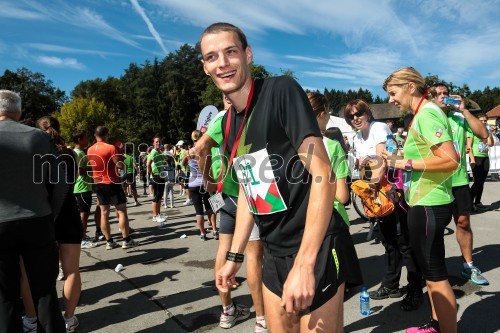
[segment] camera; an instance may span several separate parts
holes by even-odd
[[[457,99],[449,97],[444,97],[443,99],[443,103],[447,105],[460,105],[461,103],[461,101]]]

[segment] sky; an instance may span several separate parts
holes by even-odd
[[[25,67],[34,72],[40,72],[57,87],[69,94],[79,82],[99,78],[120,77],[131,63],[144,64],[146,60],[161,59],[184,44],[195,45],[205,27],[215,22],[229,22],[243,29],[252,48],[255,63],[262,65],[271,73],[278,74],[285,70],[292,70],[303,88],[313,90],[334,89],[343,90],[365,88],[375,95],[386,96],[381,87],[385,78],[396,69],[407,66],[415,67],[422,75],[437,74],[442,79],[460,86],[466,82],[473,91],[500,85],[500,0],[377,0],[352,0],[348,1],[326,0],[261,0],[257,1],[217,0],[0,0],[0,73]]]

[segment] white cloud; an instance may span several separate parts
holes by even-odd
[[[26,46],[31,48],[43,51],[63,53],[76,54],[80,54],[97,55],[102,57],[111,56],[125,56],[125,54],[120,53],[103,51],[97,50],[92,50],[80,49],[63,46],[50,44],[38,43],[27,43]]]
[[[44,16],[39,13],[31,11],[18,7],[17,7],[10,3],[5,2],[1,2],[0,5],[2,10],[0,12],[0,17],[9,18],[29,20],[34,20],[43,19]]]
[[[150,32],[162,49],[164,53],[164,55],[168,55],[168,51],[165,46],[159,34],[150,20],[143,9],[138,2],[138,0],[130,0],[131,3],[134,9],[143,19],[147,25]]]
[[[71,68],[81,70],[85,68],[85,66],[77,61],[76,59],[72,58],[61,58],[53,56],[40,56],[36,58],[37,62],[48,65],[48,66],[62,68]]]

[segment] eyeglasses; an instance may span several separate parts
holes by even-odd
[[[355,116],[358,118],[359,118],[365,114],[365,112],[363,111],[357,111],[357,112],[346,116],[349,120],[353,120]]]

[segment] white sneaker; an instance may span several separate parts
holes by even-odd
[[[26,333],[36,333],[37,331],[37,317],[30,318],[26,316],[23,316],[22,318],[23,328],[23,332]]]
[[[234,313],[231,315],[227,313],[221,313],[219,326],[222,328],[230,328],[238,321],[243,320],[249,317],[250,313],[250,309],[247,307],[243,305],[239,304],[235,304],[235,306]]]
[[[64,280],[65,279],[64,272],[63,272],[61,263],[59,261],[59,272],[57,278],[58,281]]]
[[[132,238],[129,242],[123,241],[122,244],[122,249],[127,249],[132,248],[140,245],[135,241]]]
[[[78,327],[79,323],[76,317],[77,316],[74,316],[68,319],[67,319],[64,317],[66,327],[66,331],[67,333],[71,333],[75,332],[76,327]]]
[[[158,217],[154,216],[153,215],[152,222],[157,222],[157,218]]]
[[[81,245],[81,249],[87,249],[94,248],[98,245],[97,244],[89,240],[82,240]]]
[[[167,219],[163,218],[160,214],[156,216],[156,222],[161,223],[165,222],[166,220]]]
[[[119,246],[119,244],[114,241],[112,242],[106,242],[106,250],[111,250]]]
[[[183,204],[184,206],[188,205],[192,205],[193,203],[191,199],[186,200]]]

